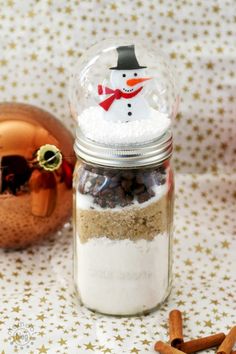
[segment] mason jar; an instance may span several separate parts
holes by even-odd
[[[79,131],[75,144],[75,150],[78,160],[74,173],[74,279],[79,298],[86,307],[100,313],[114,315],[134,315],[146,313],[158,307],[166,298],[170,292],[172,276],[172,237],[174,186],[173,172],[170,161],[172,150],[172,134],[168,131],[159,139],[142,145],[114,146],[109,146],[96,143],[88,139]]]

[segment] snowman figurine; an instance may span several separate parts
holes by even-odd
[[[104,118],[107,120],[115,122],[127,122],[146,119],[150,117],[151,110],[143,95],[144,91],[144,84],[152,78],[146,77],[145,66],[140,66],[136,58],[134,45],[128,46],[121,46],[117,48],[118,58],[117,67],[110,67],[111,73],[110,78],[111,88],[105,87],[98,85],[98,93],[103,98],[99,105],[103,108]]]

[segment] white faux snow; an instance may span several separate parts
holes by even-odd
[[[151,141],[163,135],[168,129],[170,127],[171,121],[166,115],[151,108],[151,113],[150,118],[141,120],[131,121],[126,123],[122,122],[115,122],[105,119],[104,114],[104,110],[99,106],[95,107],[91,107],[83,111],[81,115],[78,118],[79,125],[84,135],[88,138],[96,142],[109,145],[118,144],[137,144]]]
[[[79,235],[76,236],[76,246],[77,256],[75,260],[76,274],[76,283],[82,302],[89,308],[106,314],[125,315],[133,315],[146,310],[153,308],[163,301],[167,294],[168,289],[169,245],[169,239],[167,234],[159,234],[151,242],[144,239],[136,241],[132,241],[128,239],[122,240],[111,240],[106,237],[94,238],[85,243],[81,243],[79,239]]]

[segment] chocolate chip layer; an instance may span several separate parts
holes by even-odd
[[[133,204],[135,200],[141,204],[147,201],[155,195],[152,187],[165,184],[166,180],[166,172],[164,167],[156,167],[155,169],[139,170],[120,170],[116,169],[112,170],[97,168],[87,166],[82,170],[81,178],[79,178],[79,192],[83,194],[92,196],[95,204],[96,204],[103,208],[114,208],[117,206],[125,207]]]

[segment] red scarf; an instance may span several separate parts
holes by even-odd
[[[114,90],[107,87],[103,87],[102,85],[98,85],[98,94],[101,95],[108,94],[112,94],[112,95],[103,101],[98,104],[105,110],[108,111],[115,99],[120,99],[121,97],[127,99],[131,98],[137,95],[143,88],[144,87],[141,87],[135,91],[129,93],[125,93],[118,89]]]

